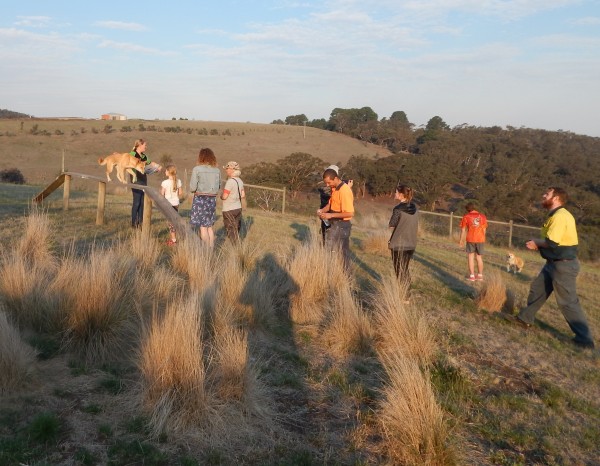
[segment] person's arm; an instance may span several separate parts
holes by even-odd
[[[467,227],[462,227],[459,242],[459,246],[462,247],[465,245],[466,236],[467,232]]]
[[[223,191],[221,197],[222,200],[225,200],[229,197],[230,191],[226,189],[223,189]]]
[[[166,193],[166,188],[162,185],[161,184],[160,192],[161,196],[163,196],[164,197]]]
[[[545,239],[541,238],[533,238],[528,241],[527,241],[525,245],[526,245],[527,249],[533,250],[537,250],[540,248],[548,248],[552,246]]]

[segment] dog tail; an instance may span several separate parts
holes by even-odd
[[[104,165],[106,163],[104,158],[100,157],[98,160],[99,165]]]

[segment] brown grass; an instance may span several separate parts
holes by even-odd
[[[17,244],[16,253],[20,258],[30,264],[36,264],[48,269],[50,273],[56,266],[56,260],[51,251],[52,239],[52,235],[50,221],[46,212],[40,208],[34,206],[30,210],[23,233]]]
[[[347,286],[336,291],[332,299],[332,308],[329,315],[326,319],[325,328],[323,334],[324,341],[335,356],[346,356],[351,354],[362,355],[368,355],[372,350],[373,332],[370,320],[359,302],[352,294],[351,287]]]
[[[99,363],[119,358],[128,353],[136,331],[138,317],[141,313],[136,299],[136,293],[144,294],[145,290],[138,290],[147,286],[145,281],[138,279],[135,260],[121,254],[116,248],[107,250],[92,249],[87,256],[79,257],[69,255],[64,258],[52,286],[52,290],[56,294],[61,312],[65,315],[64,344],[79,355],[86,364]]]
[[[377,339],[376,346],[379,353],[385,355],[399,352],[407,358],[418,362],[421,367],[427,367],[434,358],[437,348],[434,335],[424,313],[416,305],[403,303],[406,286],[399,282],[395,276],[390,275],[382,279],[373,298],[375,324]]]
[[[387,454],[395,464],[412,465],[448,465],[453,463],[453,453],[448,444],[448,432],[443,412],[437,403],[428,375],[421,372],[418,362],[397,354],[388,353],[382,360],[389,380],[383,390],[383,397],[378,410],[379,421],[386,439]]]
[[[161,248],[156,237],[144,233],[140,230],[135,230],[128,240],[119,242],[118,253],[135,259],[137,263],[137,267],[143,271],[148,271],[152,272],[156,265],[161,254]]]
[[[37,262],[32,263],[22,260],[18,252],[5,250],[0,260],[0,294],[6,310],[19,327],[25,327],[43,331],[49,331],[56,330],[60,317],[57,312],[51,296],[48,292],[51,268]]]
[[[36,360],[36,352],[22,340],[18,331],[10,322],[2,306],[0,307],[0,394],[2,394],[22,389],[24,384],[33,377]]]
[[[389,256],[390,254],[388,246],[388,241],[390,237],[390,231],[382,230],[370,234],[364,239],[362,243],[362,247],[363,251],[373,254],[377,254],[385,256]]]
[[[316,231],[312,231],[309,240],[297,247],[291,260],[288,265],[288,272],[298,288],[298,292],[291,297],[290,316],[292,321],[299,324],[311,324],[320,323],[325,315],[325,308],[329,305],[328,301],[333,298],[332,291],[348,285],[348,281],[352,279],[345,273],[340,255],[326,251],[323,246],[320,237]]]
[[[486,277],[475,299],[476,304],[478,309],[485,310],[489,312],[497,312],[503,309],[507,300],[507,290],[506,285],[499,272],[495,271],[491,271]]]
[[[171,258],[171,262],[174,270],[182,274],[187,278],[190,288],[194,291],[198,291],[207,287],[213,280],[216,267],[215,255],[213,250],[201,242],[198,237],[194,236],[183,240],[178,240],[177,246]]]
[[[147,329],[140,349],[139,368],[142,376],[141,397],[143,410],[150,415],[150,425],[155,436],[165,432],[180,432],[192,425],[209,424],[214,415],[213,401],[206,385],[206,373],[203,357],[204,351],[202,333],[202,309],[199,296],[196,292],[189,299],[172,302],[162,317],[156,312],[150,326]]]

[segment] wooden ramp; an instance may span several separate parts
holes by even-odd
[[[194,235],[188,223],[175,211],[171,205],[155,188],[128,183],[112,182],[120,187],[126,187],[132,189],[138,189],[144,191],[146,195],[144,198],[144,213],[142,227],[142,231],[149,232],[150,230],[153,203],[169,222],[173,224],[178,234],[181,239]],[[64,185],[63,198],[63,209],[67,211],[69,206],[70,184],[72,177],[98,182],[98,202],[96,224],[101,225],[104,223],[104,216],[107,179],[96,176],[73,172],[63,172],[41,192],[32,199],[34,203],[40,203],[59,187]]]

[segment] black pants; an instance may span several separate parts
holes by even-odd
[[[406,286],[407,292],[407,297],[410,293],[411,279],[409,269],[409,264],[414,254],[414,250],[393,250],[392,248],[391,252],[394,269],[397,278]]]
[[[132,227],[137,228],[141,226],[143,218],[144,202],[144,190],[132,189],[133,198],[132,211]]]
[[[351,233],[351,221],[337,220],[331,221],[331,226],[326,230],[325,237],[325,248],[330,251],[337,250],[341,252],[345,270],[349,273],[351,263],[349,241]]]

